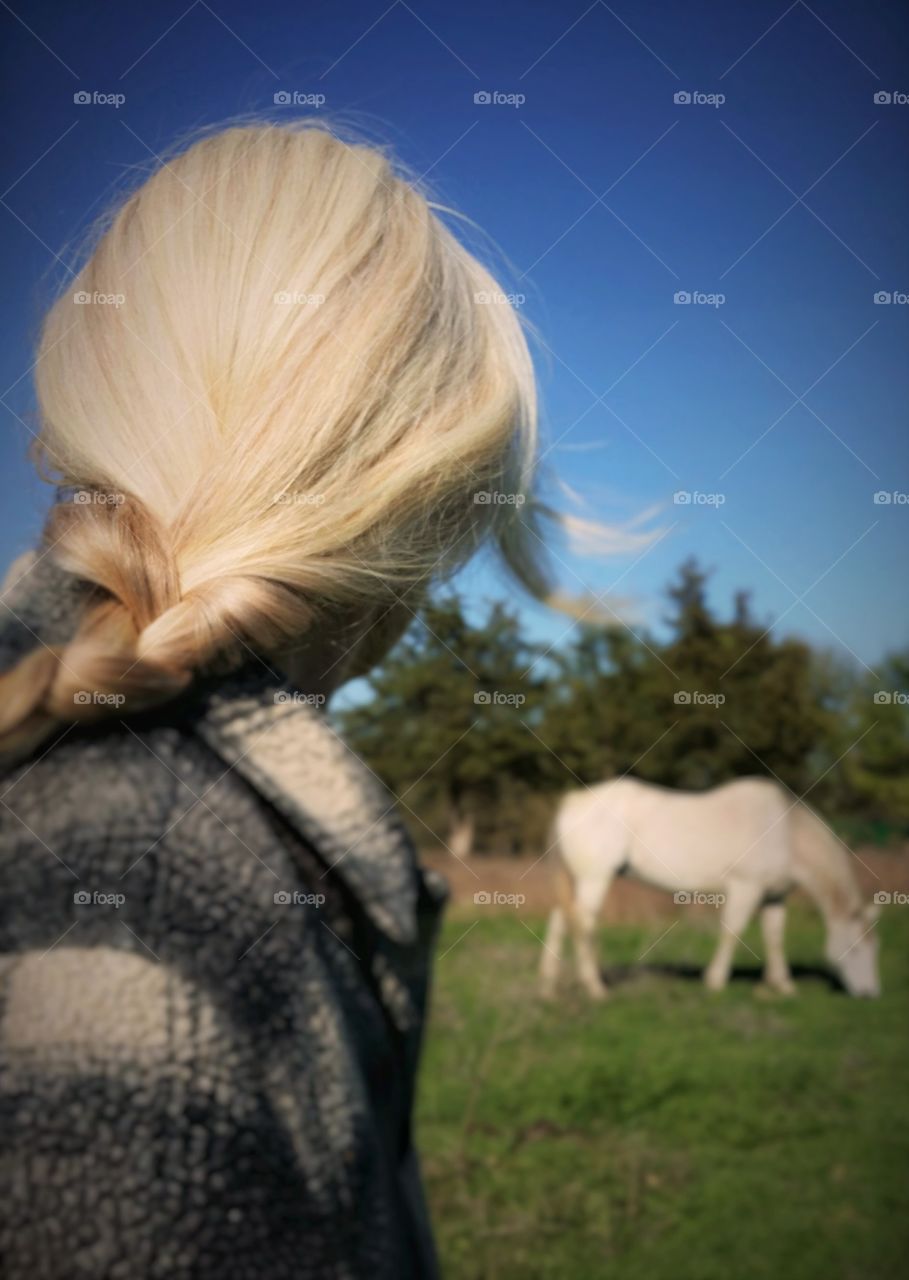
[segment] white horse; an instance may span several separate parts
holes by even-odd
[[[708,989],[721,990],[728,981],[736,943],[756,909],[760,909],[765,955],[765,983],[788,995],[795,991],[783,948],[785,894],[796,885],[806,890],[820,907],[827,928],[826,955],[852,996],[877,996],[880,990],[877,967],[876,906],[863,905],[846,849],[814,812],[770,779],[738,779],[704,793],[679,792],[625,777],[564,797],[555,819],[554,848],[559,899],[550,916],[541,967],[541,993],[550,997],[555,991],[566,924],[572,928],[579,979],[594,999],[609,994],[600,974],[593,942],[598,913],[615,873],[626,872],[651,885],[674,892],[681,903],[700,894],[713,894],[721,909],[720,941],[704,976]]]

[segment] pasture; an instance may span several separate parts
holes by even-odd
[[[790,999],[769,994],[760,986],[758,959],[740,946],[733,981],[719,995],[705,992],[696,973],[713,952],[715,917],[684,908],[638,913],[643,923],[623,918],[621,903],[611,909],[619,921],[599,930],[600,955],[614,994],[604,1005],[590,1003],[567,970],[555,1002],[537,1000],[537,969],[545,917],[539,878],[522,909],[477,906],[458,888],[440,939],[418,1107],[418,1137],[443,1268],[448,1280],[588,1280],[619,1275],[625,1280],[885,1280],[904,1274],[909,1216],[909,1032],[909,905],[885,906],[880,924],[882,999],[850,1000],[824,978],[822,921],[806,902],[794,902],[788,915],[787,948],[800,994]],[[742,941],[760,957],[760,932],[753,922]],[[905,860],[893,858],[897,884],[904,878]]]

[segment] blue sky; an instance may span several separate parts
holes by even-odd
[[[0,8],[6,48],[2,98],[6,121],[0,213],[4,228],[0,561],[35,541],[49,496],[24,457],[35,410],[29,371],[40,313],[66,276],[56,257],[155,153],[196,127],[252,112],[284,118],[274,93],[325,94],[324,112],[394,145],[406,163],[490,235],[508,291],[526,296],[521,309],[537,330],[548,466],[584,500],[586,513],[619,522],[656,506],[655,525],[667,532],[649,551],[603,563],[556,548],[563,585],[629,596],[641,625],[660,625],[662,587],[687,554],[714,568],[712,594],[724,606],[736,587],[750,587],[758,616],[873,667],[884,651],[906,644],[907,436],[907,302],[875,303],[875,293],[909,295],[906,24],[892,4],[754,0],[753,4],[641,2],[434,3],[242,4],[236,1],[73,6],[35,1]],[[481,564],[462,580],[474,603],[513,592],[508,583]],[[558,616],[522,601],[533,633],[554,640],[565,628]],[[79,92],[125,95],[123,105],[73,102]],[[677,504],[677,491],[721,497]],[[715,301],[675,302],[679,291]],[[478,92],[511,100],[476,102]]]

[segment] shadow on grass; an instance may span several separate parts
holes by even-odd
[[[646,976],[653,976],[673,978],[688,982],[703,983],[703,966],[681,963],[645,963],[612,966],[601,970],[603,980],[610,986],[625,985]],[[843,995],[847,994],[845,987],[836,974],[823,966],[795,964],[789,967],[794,982],[802,980],[814,980],[824,984],[832,991]],[[734,966],[730,975],[730,981],[759,986],[763,984],[763,970],[759,965],[749,966]]]

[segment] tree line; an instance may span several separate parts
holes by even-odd
[[[470,623],[456,593],[437,597],[368,679],[368,697],[335,714],[343,736],[399,799],[401,812],[419,845],[446,845],[461,858],[474,851],[518,854],[545,849],[554,806],[564,791],[626,774],[674,788],[701,790],[738,776],[774,776],[853,837],[879,837],[909,831],[909,650],[889,656],[873,674],[795,637],[774,635],[754,617],[748,592],[736,593],[728,617],[719,617],[707,602],[707,575],[695,561],[687,561],[666,590],[668,610],[662,635],[579,623],[568,642],[554,649],[528,640],[516,611],[501,603],[491,604],[482,623]]]

